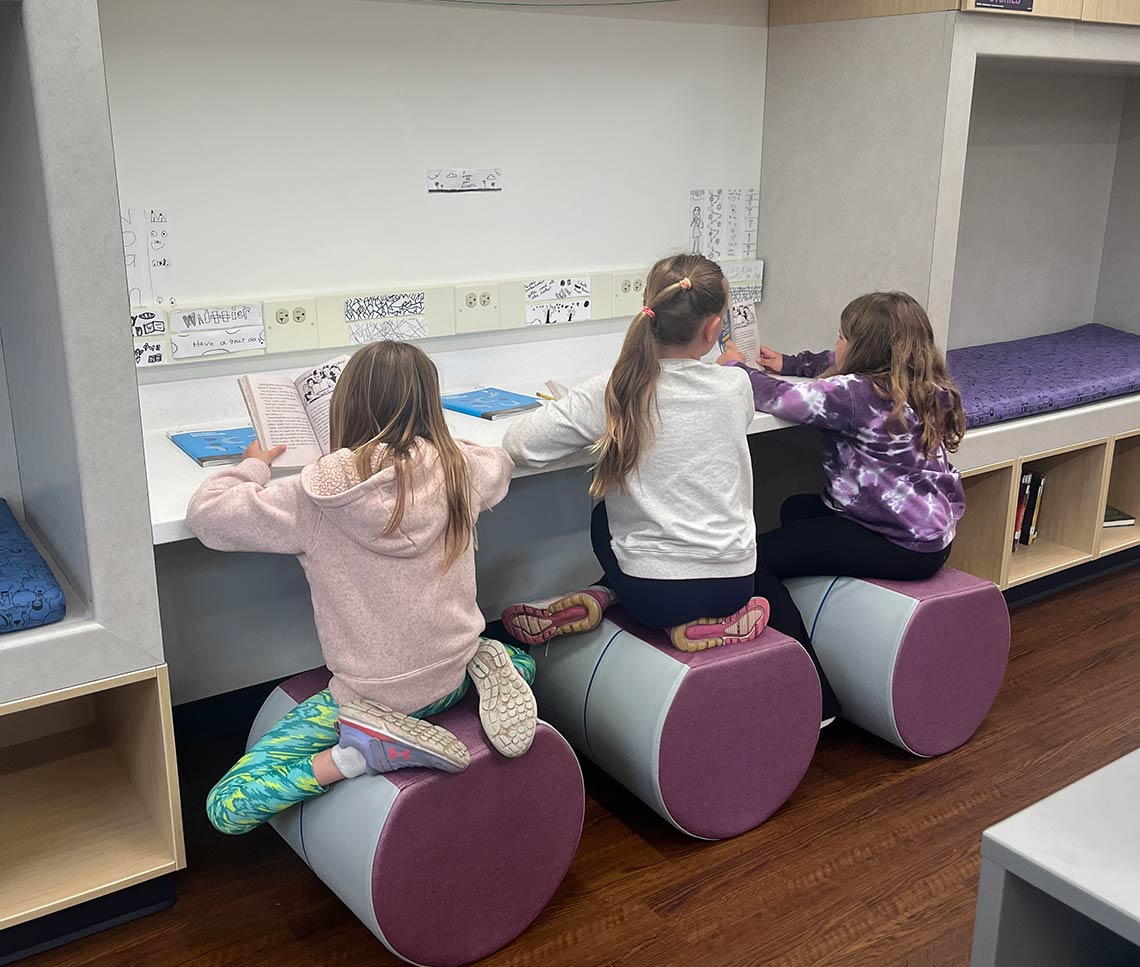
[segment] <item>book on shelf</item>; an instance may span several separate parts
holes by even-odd
[[[1031,476],[1028,471],[1022,474],[1019,487],[1015,518],[1015,524],[1012,537],[1012,551],[1016,552],[1020,539],[1020,535],[1025,517]]]
[[[1037,534],[1037,526],[1046,478],[1045,474],[1037,472],[1028,472],[1029,483],[1026,492],[1026,506],[1018,537],[1019,541],[1022,545],[1030,545],[1035,541]]]
[[[515,415],[539,408],[542,404],[536,397],[529,397],[492,387],[486,387],[469,392],[442,396],[442,404],[445,409],[487,420],[495,420]]]
[[[314,462],[330,451],[329,410],[333,391],[339,377],[350,357],[344,354],[305,371],[295,378],[279,374],[249,374],[239,378],[239,385],[260,444],[266,450],[281,445],[287,446],[286,452],[274,462],[274,467],[297,469]]]
[[[1136,522],[1136,518],[1132,515],[1110,504],[1106,504],[1103,526],[1107,528],[1110,527],[1123,527],[1134,526]]]
[[[234,428],[202,429],[168,432],[167,437],[202,468],[237,462],[246,448],[256,439],[256,432],[252,426]]]

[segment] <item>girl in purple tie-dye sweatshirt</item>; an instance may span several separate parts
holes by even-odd
[[[960,396],[948,374],[924,309],[904,293],[873,293],[854,300],[843,310],[835,352],[782,355],[764,347],[757,362],[766,369],[787,375],[813,377],[809,382],[793,383],[749,369],[757,409],[790,421],[817,427],[822,431],[825,484],[822,494],[791,497],[781,509],[782,527],[759,538],[758,562],[778,578],[817,574],[914,580],[932,576],[946,561],[965,502],[959,475],[949,461],[965,430]],[[730,349],[721,362],[743,364],[743,358]]]

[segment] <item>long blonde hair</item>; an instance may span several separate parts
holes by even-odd
[[[942,445],[950,452],[956,451],[965,431],[965,420],[960,393],[947,369],[944,355],[937,347],[927,313],[913,297],[904,292],[874,292],[856,298],[845,307],[841,315],[840,332],[848,342],[842,364],[833,368],[831,374],[856,374],[871,378],[881,396],[893,403],[891,419],[904,429],[903,413],[909,404],[921,423],[920,447],[927,458],[932,457]]]
[[[438,454],[444,478],[447,508],[444,570],[448,569],[470,546],[474,527],[466,461],[447,428],[441,403],[437,370],[425,352],[405,342],[375,342],[357,351],[347,363],[334,389],[330,407],[330,440],[332,449],[348,448],[353,451],[353,467],[363,481],[389,466],[394,466],[397,492],[395,505],[383,533],[387,537],[395,532],[403,518],[414,469],[414,452],[419,439],[431,444]]]
[[[661,259],[650,271],[646,286],[646,307],[632,321],[605,391],[606,431],[595,447],[598,457],[590,490],[593,496],[601,498],[615,486],[623,493],[627,491],[626,478],[634,469],[651,432],[651,419],[660,367],[659,351],[664,346],[681,347],[692,343],[703,324],[712,317],[723,313],[727,302],[727,283],[719,266],[704,256],[684,254]]]

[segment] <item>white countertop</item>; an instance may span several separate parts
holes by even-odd
[[[189,499],[200,484],[219,468],[200,468],[167,437],[169,430],[193,428],[191,423],[169,427],[144,429],[144,448],[154,544],[162,544],[188,539],[193,536],[186,525],[185,512]],[[511,418],[490,421],[448,411],[445,418],[454,437],[487,446],[500,446]],[[581,455],[540,470],[517,468],[512,476],[516,478],[551,472],[574,466],[587,466],[590,462],[590,454]],[[766,414],[757,414],[748,432],[757,433],[782,428],[790,424]],[[530,395],[545,389],[539,381],[533,386],[503,386],[503,388]],[[226,428],[228,423],[214,420],[210,428]],[[230,421],[229,426],[248,425],[247,420]],[[290,471],[274,471],[274,477],[287,475]],[[581,380],[575,379],[565,385],[571,385]]]
[[[1140,943],[1140,750],[1135,751],[986,830],[983,835],[982,856],[1135,944]]]

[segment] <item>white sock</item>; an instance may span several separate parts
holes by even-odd
[[[346,779],[354,778],[367,773],[367,766],[365,758],[361,752],[355,748],[337,745],[332,748],[331,753],[334,764]]]

